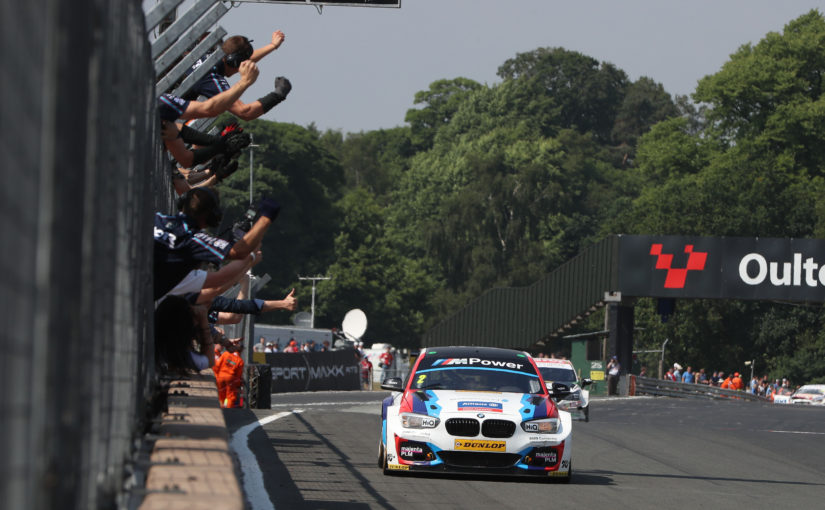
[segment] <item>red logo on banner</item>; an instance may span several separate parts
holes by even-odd
[[[685,268],[672,268],[674,254],[662,254],[663,245],[659,243],[651,244],[650,255],[657,255],[655,269],[666,270],[667,272],[664,287],[667,288],[679,289],[684,288],[687,274],[690,270],[700,271],[704,270],[707,257],[707,252],[693,252],[694,245],[686,245],[684,249],[685,253],[689,254],[687,264]]]

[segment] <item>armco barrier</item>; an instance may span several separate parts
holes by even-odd
[[[631,387],[635,387],[635,394],[641,394],[665,396],[684,398],[723,400],[732,400],[730,399],[765,402],[771,402],[767,398],[744,391],[723,389],[703,384],[684,383],[652,378],[631,376]]]

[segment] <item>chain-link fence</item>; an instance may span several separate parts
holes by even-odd
[[[0,32],[4,71],[0,84],[2,163],[0,213],[2,232],[0,299],[5,319],[2,331],[0,429],[2,445],[0,509],[111,508],[116,505],[132,453],[146,420],[146,403],[154,387],[152,336],[152,211],[170,211],[169,180],[160,149],[154,106],[154,74],[140,2],[33,0],[0,3]]]

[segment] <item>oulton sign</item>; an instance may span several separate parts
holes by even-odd
[[[802,302],[825,302],[825,240],[813,239],[694,237],[686,236],[628,236],[619,238],[619,266],[618,277],[619,289],[624,296],[678,297],[683,298],[723,298],[759,300],[772,299]]]

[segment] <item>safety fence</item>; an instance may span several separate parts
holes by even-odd
[[[762,402],[771,402],[767,398],[745,391],[724,389],[704,384],[685,383],[653,378],[630,376],[630,394],[640,394],[700,399],[723,400],[740,400]]]
[[[135,442],[149,423],[148,406],[155,389],[152,319],[152,211],[170,209],[169,179],[160,155],[152,65],[143,11],[139,2],[33,0],[0,3],[0,50],[10,70],[0,78],[3,169],[0,173],[0,231],[2,235],[0,301],[6,319],[2,331],[0,430],[3,454],[0,458],[0,509],[115,508],[133,463]]]

